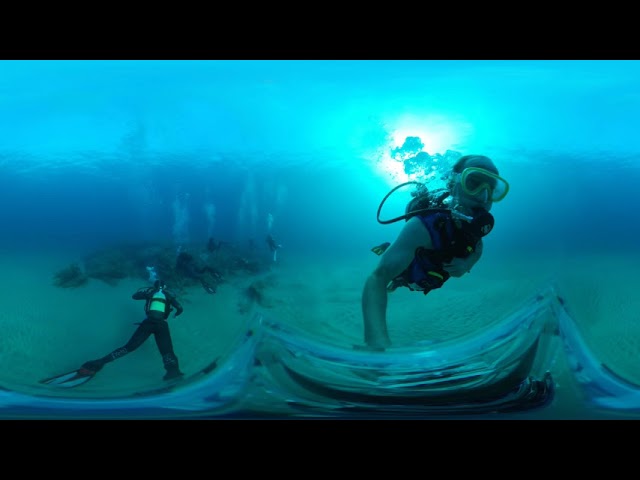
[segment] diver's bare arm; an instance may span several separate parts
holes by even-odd
[[[394,278],[403,272],[411,262],[418,247],[431,248],[430,234],[419,219],[414,217],[406,223],[398,237],[385,252],[381,257],[377,267],[366,280],[362,296],[362,308],[364,324],[364,341],[370,347],[376,349],[388,348],[391,344],[387,328],[386,316],[387,300],[387,284]]]
[[[139,290],[132,295],[132,299],[137,300],[145,300],[150,297],[150,293],[149,295],[148,291],[144,290],[141,291]]]
[[[364,325],[364,338],[365,344],[374,349],[383,349],[390,346],[390,340],[388,334],[386,322],[387,294],[385,275],[377,268],[366,280],[362,296],[362,306]]]

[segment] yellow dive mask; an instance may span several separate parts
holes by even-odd
[[[507,181],[498,175],[491,172],[485,169],[476,167],[470,167],[465,169],[461,172],[460,183],[464,192],[469,195],[474,196],[480,194],[483,190],[487,190],[487,197],[493,202],[498,202],[505,198],[509,190],[509,185]]]

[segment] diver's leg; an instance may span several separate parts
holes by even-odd
[[[364,324],[364,338],[365,342],[371,349],[382,350],[389,347],[391,343],[388,333],[386,318],[387,301],[386,280],[375,274],[375,272],[368,277],[365,284],[362,295],[362,308]]]
[[[151,335],[152,331],[151,325],[149,321],[145,319],[138,327],[125,345],[112,351],[107,355],[99,359],[86,362],[81,366],[84,368],[96,372],[102,369],[105,364],[113,361],[137,349]]]
[[[165,320],[161,323],[159,323],[154,333],[155,340],[159,351],[161,355],[164,367],[167,373],[164,377],[165,380],[176,378],[182,376],[183,374],[179,369],[179,365],[177,357],[174,352],[173,346],[168,324]]]

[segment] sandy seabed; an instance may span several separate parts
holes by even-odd
[[[389,296],[388,323],[393,346],[406,346],[429,340],[445,340],[472,333],[504,318],[552,280],[571,308],[587,344],[600,360],[621,376],[640,385],[640,324],[636,272],[640,271],[640,254],[561,253],[554,255],[501,258],[497,253],[486,255],[467,276],[451,280],[442,288],[426,296],[400,288]],[[146,284],[143,280],[125,279],[113,287],[93,278],[83,287],[66,289],[53,286],[53,273],[78,260],[72,252],[0,252],[4,273],[0,278],[4,301],[0,314],[2,371],[0,385],[27,393],[41,379],[79,367],[86,360],[102,356],[125,343],[144,316],[143,302],[130,299],[133,292]],[[223,360],[257,311],[295,326],[336,345],[362,344],[361,293],[364,280],[377,261],[372,253],[342,258],[295,255],[282,251],[269,271],[256,276],[232,276],[211,296],[198,286],[179,296],[185,310],[182,316],[169,319],[175,350],[184,373],[196,372],[216,358]],[[112,396],[162,385],[164,370],[153,337],[136,351],[106,366],[94,380],[81,387],[83,394],[94,396]],[[558,386],[554,402],[541,413],[524,414],[524,418],[629,418],[628,414],[584,410],[578,389],[560,362],[553,373]],[[264,295],[261,303],[250,302],[245,291],[253,282],[260,282]]]

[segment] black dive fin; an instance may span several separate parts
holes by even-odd
[[[72,388],[83,384],[90,380],[94,377],[96,372],[85,368],[81,368],[76,370],[52,377],[40,380],[40,383],[62,388]]]

